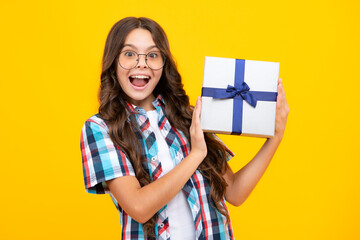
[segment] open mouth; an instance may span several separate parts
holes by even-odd
[[[130,83],[135,87],[140,88],[145,87],[148,83],[150,81],[151,77],[146,75],[133,75],[129,77]]]

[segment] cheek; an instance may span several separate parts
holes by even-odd
[[[162,76],[162,71],[158,71],[160,72],[154,74],[154,79],[156,79],[155,83],[154,81],[155,85],[155,86],[159,84],[161,76]]]
[[[119,68],[116,72],[118,83],[119,81],[120,85],[122,85],[128,82],[128,71],[126,70],[120,69]]]
[[[161,70],[157,70],[159,71],[156,71],[154,75],[155,75],[157,79],[160,79],[163,73],[163,71]]]

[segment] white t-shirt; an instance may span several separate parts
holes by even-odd
[[[195,239],[195,229],[191,211],[185,195],[182,189],[167,205],[167,213],[169,220],[169,227],[170,235],[172,240],[191,240]],[[147,115],[150,121],[150,128],[154,131],[159,152],[158,153],[158,157],[161,163],[163,172],[165,174],[172,170],[174,168],[174,164],[171,158],[169,148],[158,126],[158,115],[157,110],[147,111]]]

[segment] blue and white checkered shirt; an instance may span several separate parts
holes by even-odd
[[[85,188],[87,192],[99,194],[109,193],[120,214],[121,230],[121,239],[132,240],[145,239],[141,223],[137,222],[133,219],[120,207],[115,199],[110,192],[105,181],[124,176],[135,176],[134,170],[128,158],[120,148],[116,147],[110,138],[107,125],[103,119],[97,114],[89,118],[84,124],[81,135],[81,148]],[[211,202],[210,194],[210,185],[207,179],[204,178],[197,169],[181,190],[184,192],[191,210],[195,227],[196,239],[234,239],[231,224],[226,224],[226,219],[214,206]],[[151,129],[149,120],[144,109],[130,104],[128,104],[130,108],[135,114],[139,127],[142,132],[142,136],[138,136],[145,153],[147,161],[143,163],[144,168],[149,172],[150,176],[154,181],[164,175],[162,171],[161,163],[158,159],[158,149],[155,134]],[[165,115],[165,104],[160,95],[153,101],[153,105],[156,109],[159,115],[159,120],[158,125],[163,136],[169,147],[170,155],[175,166],[190,153],[190,145],[184,134],[170,125],[170,123]],[[157,235],[157,239],[166,240],[171,238],[167,213],[167,205],[158,211],[158,219],[155,231]],[[228,161],[234,154],[225,147]],[[226,208],[225,198],[221,203]]]

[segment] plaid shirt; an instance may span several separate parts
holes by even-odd
[[[84,180],[86,192],[98,194],[109,193],[113,201],[119,212],[122,231],[121,235],[121,239],[145,239],[141,224],[132,219],[119,205],[109,190],[105,181],[124,176],[136,176],[131,163],[123,151],[116,147],[109,137],[107,123],[97,114],[88,119],[84,124],[81,135],[81,148]],[[204,178],[197,169],[181,190],[184,192],[191,210],[195,227],[195,231],[196,239],[234,239],[231,224],[226,225],[226,218],[214,208],[209,195],[210,191],[210,185],[207,179]],[[148,171],[151,177],[154,181],[163,176],[161,164],[158,158],[158,149],[154,132],[151,131],[149,120],[144,109],[130,104],[128,104],[129,108],[135,115],[142,134],[137,134],[147,161],[143,163],[144,168]],[[153,105],[156,109],[159,115],[159,119],[158,126],[168,145],[171,157],[175,166],[190,153],[190,146],[188,141],[182,132],[172,127],[165,115],[165,104],[160,95],[153,101]],[[157,239],[166,240],[170,239],[171,235],[167,213],[167,204],[163,208],[158,211],[158,220],[155,229]],[[233,152],[226,148],[227,156],[228,161],[233,156]],[[225,198],[221,203],[226,208]]]

